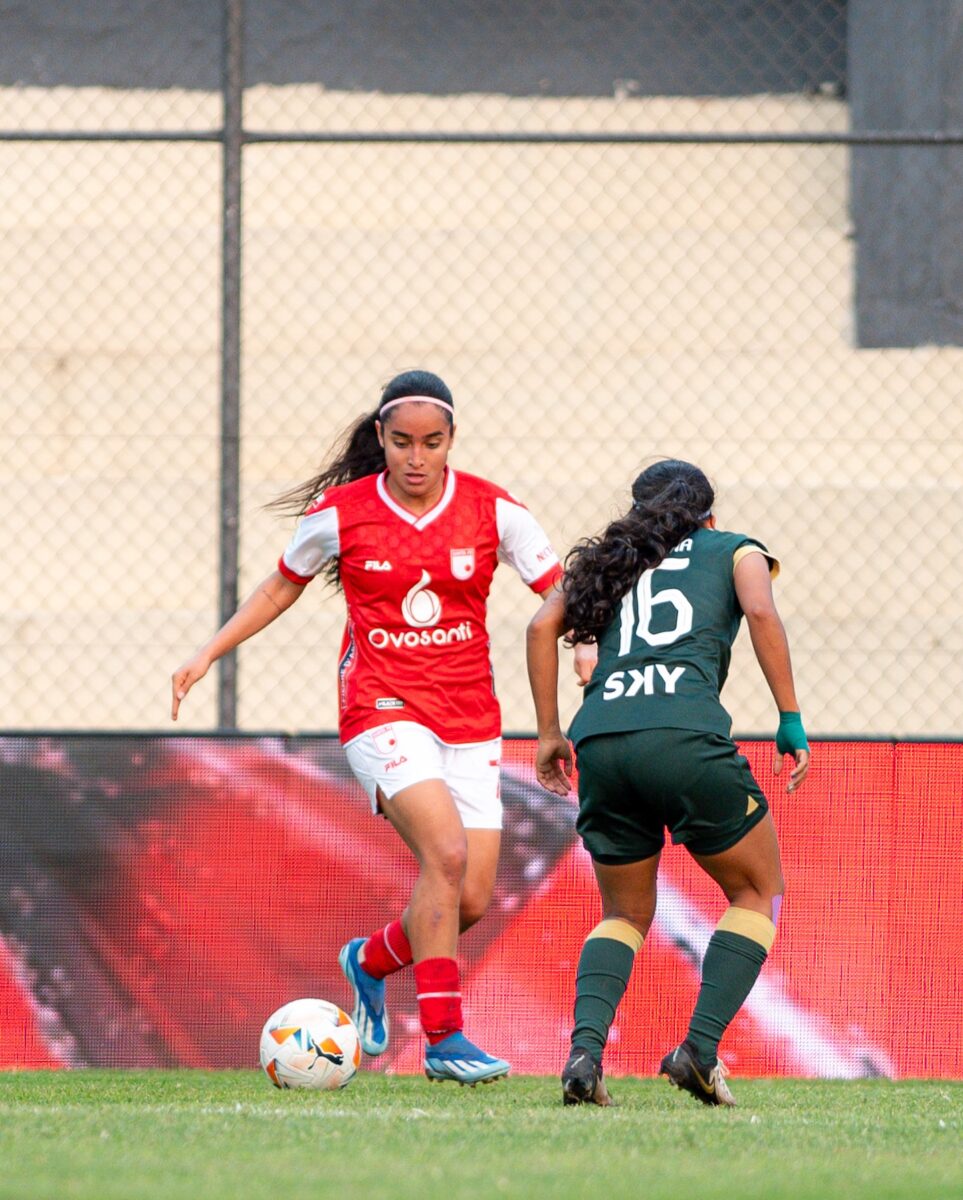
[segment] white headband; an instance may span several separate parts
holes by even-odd
[[[454,412],[452,405],[442,400],[435,397],[422,395],[407,395],[392,400],[382,406],[379,410],[379,417],[388,410],[403,403],[414,402],[427,402],[439,406],[453,416]]]

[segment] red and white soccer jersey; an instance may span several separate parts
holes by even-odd
[[[442,497],[432,509],[417,516],[391,498],[384,472],[329,489],[306,511],[278,565],[284,577],[306,585],[332,556],[337,558],[348,611],[339,669],[340,737],[345,743],[369,728],[395,720],[421,723],[448,744],[488,741],[500,735],[500,710],[494,691],[485,616],[492,576],[499,561],[510,563],[533,591],[542,592],[561,575],[559,560],[539,524],[523,505],[491,482],[448,468]]]

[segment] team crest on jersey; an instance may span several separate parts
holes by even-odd
[[[450,552],[450,559],[452,575],[459,580],[467,580],[473,575],[475,567],[475,548],[462,548],[458,549],[452,548]]]

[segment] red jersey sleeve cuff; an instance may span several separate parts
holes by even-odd
[[[560,563],[556,562],[553,566],[540,577],[529,584],[530,589],[538,595],[553,585],[562,577],[563,571]]]
[[[315,577],[311,576],[303,576],[296,573],[287,566],[282,555],[278,562],[278,569],[281,574],[291,582],[300,585],[307,585]]]

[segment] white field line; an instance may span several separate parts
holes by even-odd
[[[238,1116],[263,1118],[269,1120],[285,1120],[327,1121],[333,1119],[355,1120],[369,1122],[373,1119],[386,1121],[430,1119],[447,1120],[459,1118],[462,1114],[446,1110],[431,1112],[416,1108],[405,1110],[350,1110],[328,1107],[321,1100],[315,1109],[263,1106],[254,1104],[196,1105],[186,1101],[182,1103],[162,1104],[141,1104],[128,1102],[31,1104],[0,1103],[0,1116],[46,1116],[88,1114],[102,1120],[117,1114],[129,1115],[174,1116],[180,1114],[191,1117],[201,1116],[228,1117]],[[481,1114],[473,1114],[473,1119]]]

